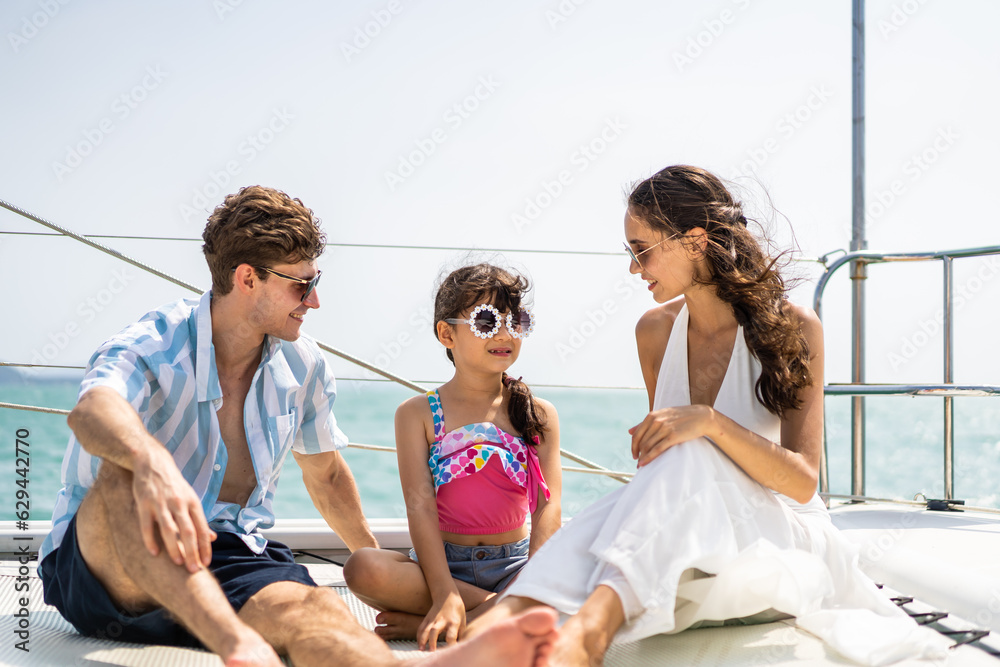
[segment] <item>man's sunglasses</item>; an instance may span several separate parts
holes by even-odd
[[[304,290],[301,296],[300,302],[303,302],[310,295],[317,285],[321,277],[322,271],[318,270],[315,276],[311,279],[306,279],[287,275],[266,267],[254,266],[254,268],[261,271],[265,271],[276,276],[304,286]],[[235,267],[231,270],[236,271]]]
[[[484,303],[479,305],[473,310],[469,319],[451,318],[444,320],[451,324],[468,324],[474,335],[483,339],[492,338],[499,330],[502,322],[506,324],[507,329],[514,338],[524,339],[531,334],[535,325],[535,318],[528,309],[521,307],[517,313],[508,313],[504,321],[498,309],[493,305]]]

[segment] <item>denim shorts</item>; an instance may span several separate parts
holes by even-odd
[[[90,571],[80,552],[76,537],[76,520],[74,516],[59,547],[45,557],[40,569],[45,602],[55,607],[81,634],[98,638],[149,644],[201,647],[201,643],[162,608],[134,615],[118,609],[100,582]],[[289,581],[311,586],[317,586],[305,567],[295,563],[291,551],[281,543],[269,541],[263,554],[255,555],[237,535],[219,531],[217,540],[212,543],[212,559],[209,569],[218,581],[230,603],[237,612],[253,595],[272,583]]]
[[[443,546],[452,577],[491,592],[498,592],[504,589],[527,562],[530,541],[527,537],[517,542],[500,545],[478,546],[462,546],[445,541]],[[408,555],[412,561],[418,562],[415,550],[411,549]]]

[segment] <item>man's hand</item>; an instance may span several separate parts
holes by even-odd
[[[212,553],[211,543],[217,536],[209,527],[199,500],[192,487],[183,477],[169,453],[161,448],[150,452],[149,458],[133,469],[133,489],[143,542],[149,552],[155,557],[159,552],[156,529],[170,558],[178,565],[184,565],[193,573],[210,564]]]

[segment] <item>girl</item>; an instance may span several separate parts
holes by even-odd
[[[787,302],[782,278],[749,230],[742,209],[716,176],[696,167],[675,165],[638,184],[629,196],[624,228],[631,273],[641,275],[658,306],[641,317],[635,334],[651,412],[629,432],[638,470],[632,481],[575,516],[532,561],[497,606],[478,620],[468,634],[539,602],[572,616],[562,628],[550,662],[558,666],[600,664],[612,638],[623,641],[734,619],[761,621],[796,615],[799,625],[831,642],[842,653],[866,663],[925,651],[925,635],[857,569],[855,554],[833,527],[816,491],[823,422],[823,341],[821,325],[814,312]]]
[[[421,649],[434,650],[439,637],[452,645],[464,631],[466,621],[491,607],[496,594],[512,581],[527,560],[561,525],[560,498],[559,432],[557,413],[549,402],[533,397],[525,382],[506,375],[534,326],[534,318],[522,302],[530,287],[524,278],[486,263],[452,271],[440,286],[435,302],[435,333],[455,367],[454,377],[436,390],[403,402],[396,412],[397,455],[413,548],[409,557],[390,551],[363,549],[353,554],[343,570],[350,589],[362,600],[379,610],[377,634],[386,639],[416,637]],[[531,512],[530,538],[525,516]]]

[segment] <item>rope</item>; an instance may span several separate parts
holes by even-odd
[[[204,291],[191,284],[173,277],[137,260],[127,256],[116,250],[90,240],[83,236],[49,221],[43,219],[1,199],[0,206],[31,220],[110,255],[195,293],[200,294]],[[388,378],[416,391],[423,393],[426,389],[407,380],[389,373],[347,353],[321,342],[317,341],[318,346],[322,349],[382,376]]]
[[[3,402],[0,402],[0,408],[16,409],[20,410],[29,411],[52,414],[69,415],[70,411],[61,409],[22,405]]]
[[[634,473],[622,473],[601,468],[584,468],[562,467],[562,471],[590,474],[597,474],[606,475],[626,482],[632,477]],[[4,402],[0,402],[0,408],[16,409],[50,414],[69,415],[70,411],[62,409],[23,405]],[[391,453],[396,452],[396,448],[362,443],[348,443],[348,447],[353,449]],[[571,458],[567,452],[561,452]]]
[[[140,269],[156,275],[193,292],[200,294],[202,290],[190,284],[173,277],[107,246],[90,240],[90,239],[26,211],[0,198],[0,206],[10,211],[128,263]],[[317,345],[322,349],[368,370],[398,383],[420,393],[425,393],[427,389],[417,384],[388,372],[345,352],[317,340]],[[563,450],[564,456],[591,469],[608,471],[607,469]],[[34,408],[19,406],[23,409],[45,412],[52,409]],[[625,482],[628,478],[613,474],[614,479]],[[376,247],[391,247],[389,246],[372,246]]]
[[[326,247],[344,247],[384,249],[425,250],[462,252],[472,252],[488,250],[478,247],[432,246],[418,245],[355,243],[341,243],[327,242]],[[503,248],[489,248],[489,252],[596,256],[620,257],[623,251],[558,250],[552,249]],[[165,237],[122,235],[102,235],[92,234],[85,237],[95,239],[136,240],[147,241],[202,242],[201,238],[177,237]],[[0,234],[34,236],[58,236],[58,234],[49,234],[37,232],[9,231],[0,231]],[[825,264],[825,257],[794,257],[792,261],[798,261]]]
[[[644,391],[644,387],[613,385],[582,385],[539,383],[531,383],[532,388],[552,388],[602,390],[621,390]],[[0,361],[0,367],[48,368],[57,369],[86,370],[85,366],[41,364]],[[387,383],[396,381],[388,378],[368,378],[343,376],[337,375],[337,381]],[[439,380],[415,380],[416,385],[441,385],[445,381]]]

